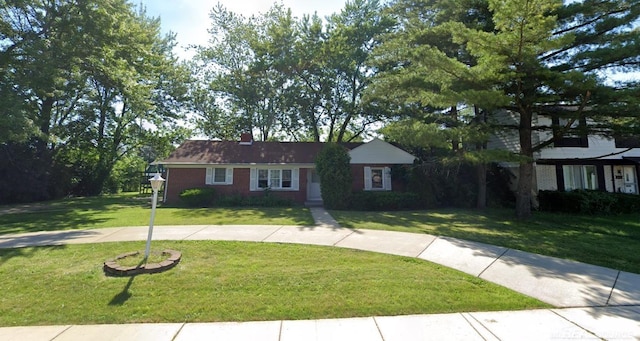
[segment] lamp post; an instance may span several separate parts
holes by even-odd
[[[149,179],[153,192],[152,202],[152,206],[148,236],[146,244],[144,259],[147,260],[149,256],[150,250],[150,246],[152,237],[156,206],[157,201],[157,197],[158,191],[165,180],[161,176],[158,172],[154,177]]]

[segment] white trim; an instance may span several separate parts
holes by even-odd
[[[206,168],[205,179],[205,185],[233,185],[233,167],[221,167],[211,166]],[[225,179],[221,182],[215,182],[215,169],[224,169]]]
[[[364,167],[364,190],[368,191],[372,190],[371,181],[372,183],[372,174],[371,167]]]
[[[275,191],[299,191],[299,168],[285,167],[270,167],[261,166],[250,168],[250,191],[262,191],[268,188],[269,189]],[[280,178],[280,184],[277,185],[280,186],[282,182],[282,170],[291,170],[291,187],[271,187],[271,171],[280,171],[279,180]],[[267,188],[259,187],[259,179],[258,175],[260,170],[268,170],[267,180],[269,185]]]
[[[383,172],[383,187],[385,190],[390,191],[392,190],[391,171],[390,167],[384,167]]]
[[[391,171],[390,167],[376,167],[364,166],[364,191],[392,191]],[[381,170],[382,174],[382,188],[373,188],[372,176],[373,170]]]

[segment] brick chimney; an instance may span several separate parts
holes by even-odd
[[[241,136],[240,141],[240,145],[251,145],[253,141],[252,134],[250,133],[242,133]]]

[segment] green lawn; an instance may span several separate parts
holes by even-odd
[[[544,303],[466,274],[418,259],[338,248],[284,244],[228,242],[218,241],[153,241],[153,249],[173,248],[183,253],[182,261],[174,268],[164,273],[126,278],[106,277],[102,271],[102,262],[122,253],[144,249],[144,242],[110,243],[10,249],[0,251],[0,326],[29,325],[155,322],[191,322],[334,318],[342,317],[500,310],[514,310],[550,307]]]
[[[517,221],[512,210],[488,210],[483,212],[472,210],[446,209],[400,212],[370,212],[330,211],[332,215],[342,226],[359,229],[377,229],[447,236],[502,246],[550,256],[559,257],[636,273],[640,272],[640,213],[615,216],[582,216],[539,212],[535,212],[532,219],[528,221]]]
[[[150,195],[142,196],[128,193],[124,194],[86,198],[76,198],[53,201],[42,205],[35,204],[30,212],[6,214],[0,215],[0,234],[75,229],[88,229],[108,227],[131,226],[144,226],[149,224],[150,214]],[[194,209],[159,206],[156,213],[155,225],[185,225],[242,224],[289,225],[313,225],[313,220],[308,210],[300,207],[290,208],[262,208],[258,209],[246,208],[210,208]]]

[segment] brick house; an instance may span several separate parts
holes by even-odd
[[[245,196],[260,195],[267,189],[277,195],[301,203],[312,201],[321,201],[320,180],[315,171],[315,158],[325,143],[317,142],[272,142],[252,141],[250,134],[243,134],[240,141],[187,140],[181,145],[166,159],[158,162],[166,169],[166,179],[164,201],[170,203],[178,202],[181,191],[191,188],[213,187],[219,195],[232,194]],[[403,190],[403,183],[391,177],[391,167],[413,164],[415,157],[400,148],[378,139],[365,143],[341,143],[348,151],[350,156],[354,191],[380,191]]]

